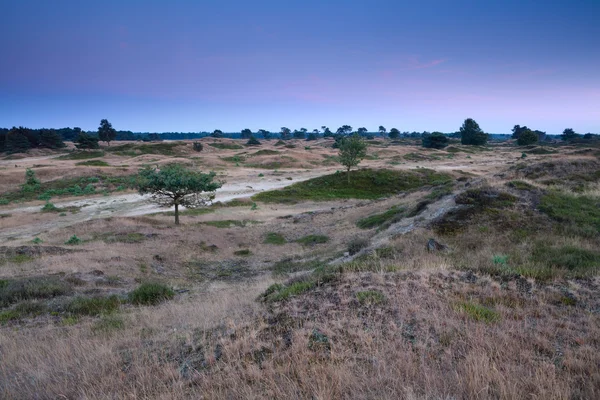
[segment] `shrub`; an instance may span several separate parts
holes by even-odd
[[[364,248],[368,247],[369,243],[369,240],[364,238],[353,238],[348,245],[348,251],[350,255],[352,255],[356,254],[362,250]]]
[[[368,290],[366,291],[361,291],[356,293],[357,300],[364,305],[374,305],[383,303],[386,300],[384,294],[379,291],[375,290]]]
[[[142,305],[155,305],[174,297],[175,293],[172,289],[165,285],[160,283],[143,283],[129,294],[129,299],[133,304]]]
[[[246,144],[248,146],[256,146],[261,145],[260,141],[258,140],[253,136],[251,136]]]
[[[67,245],[77,245],[81,243],[81,239],[79,239],[76,235],[72,235],[65,243]]]
[[[197,152],[201,152],[203,150],[203,146],[201,142],[194,142],[193,145],[193,150]]]
[[[266,236],[264,243],[267,244],[282,245],[286,243],[288,243],[287,242],[284,236],[278,233],[274,232],[268,232]]]
[[[455,308],[459,311],[463,312],[473,319],[480,322],[489,323],[497,322],[500,318],[500,314],[496,311],[492,309],[486,307],[472,302],[462,302],[457,304]]]
[[[528,129],[524,130],[526,131],[521,132],[518,138],[517,143],[519,146],[524,146],[531,145],[537,143],[539,138],[537,134],[532,131]]]
[[[252,255],[252,252],[248,249],[243,249],[234,252],[234,255],[241,256],[248,256]]]
[[[61,212],[62,210],[54,205],[54,204],[48,202],[42,207],[41,212],[47,213],[48,212]]]
[[[299,243],[306,246],[312,246],[317,244],[321,244],[325,243],[329,241],[329,237],[324,235],[308,235],[297,240],[295,241]]]
[[[90,298],[80,297],[71,301],[67,307],[67,311],[76,315],[84,315],[95,316],[110,313],[116,311],[119,307],[120,301],[119,296],[113,295],[109,297],[94,297]]]
[[[424,135],[422,141],[422,146],[426,148],[442,149],[448,146],[449,140],[447,136],[440,132],[434,132],[429,135]]]
[[[72,292],[72,288],[70,284],[55,277],[33,277],[7,280],[0,280],[0,306],[6,306],[22,300],[39,299],[51,298],[58,296],[67,295]]]

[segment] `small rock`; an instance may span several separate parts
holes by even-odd
[[[447,246],[443,244],[439,243],[439,242],[432,238],[430,238],[427,243],[427,247],[428,251],[432,252],[435,251],[442,251],[447,249]]]

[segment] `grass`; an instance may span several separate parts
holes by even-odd
[[[75,151],[58,157],[55,159],[62,160],[83,160],[103,157],[105,155],[104,151],[96,150],[98,151]]]
[[[280,151],[273,150],[267,149],[263,149],[249,155],[250,156],[256,156],[271,155],[275,155],[280,154]]]
[[[224,150],[234,150],[243,149],[244,147],[240,145],[236,144],[228,143],[208,143],[208,145],[213,147],[216,148]]]
[[[215,212],[216,211],[214,208],[204,207],[201,207],[197,208],[187,208],[184,210],[180,210],[179,213],[180,216],[194,216],[203,215]],[[174,211],[170,211],[168,212],[164,212],[153,214],[155,215],[159,215],[172,216],[176,215]]]
[[[256,201],[283,203],[295,203],[301,201],[323,201],[341,199],[375,199],[393,195],[431,185],[432,186],[441,185],[450,182],[452,178],[448,175],[425,169],[410,171],[396,171],[383,169],[379,170],[365,169],[351,171],[350,176],[351,181],[348,185],[346,174],[340,172],[296,183],[283,189],[263,192],[251,197]]]
[[[234,252],[234,255],[239,256],[251,256],[253,253],[248,249],[243,249]]]
[[[361,229],[369,229],[377,227],[383,227],[388,226],[392,224],[401,220],[405,215],[406,208],[397,206],[395,206],[382,213],[374,214],[367,217],[361,219],[357,221],[356,225]]]
[[[319,267],[323,264],[320,260],[304,261],[295,261],[290,258],[286,258],[275,263],[271,268],[274,275],[283,275],[296,272],[303,271],[312,270]]]
[[[77,235],[73,235],[64,243],[67,245],[77,245],[82,243],[81,239],[76,236]]]
[[[600,231],[600,214],[599,199],[587,196],[577,196],[556,191],[550,191],[542,197],[539,205],[539,209],[561,224],[562,229],[582,236],[593,237],[597,236]]]
[[[534,248],[531,255],[531,260],[536,263],[544,267],[564,269],[568,271],[567,275],[573,277],[584,277],[596,274],[600,269],[600,252],[596,251],[592,251],[572,246],[551,247],[543,243],[538,243]]]
[[[56,277],[50,276],[45,277],[35,277],[14,279],[4,280],[0,280],[0,306],[5,307],[9,305],[23,300],[40,299],[46,299],[59,296],[67,295],[72,293],[72,286],[67,282],[63,281]]]
[[[292,297],[306,292],[316,286],[316,282],[312,280],[305,281],[301,281],[292,283],[289,285],[275,284],[269,287],[263,295],[263,299],[268,302],[275,302],[284,301]]]
[[[94,240],[101,240],[107,243],[140,243],[149,238],[150,237],[140,232],[119,233],[107,232],[94,235]]]
[[[159,142],[155,143],[143,143],[145,144],[130,143],[106,148],[106,151],[113,153],[117,155],[134,157],[136,156],[148,154],[171,156],[177,156],[183,154],[180,150],[181,147],[186,147],[187,143],[180,142],[166,143]]]
[[[282,245],[287,243],[287,241],[284,236],[278,233],[274,232],[268,232],[266,236],[263,243],[268,244],[278,245]]]
[[[132,304],[141,305],[155,305],[170,299],[174,297],[175,293],[170,287],[160,283],[143,283],[129,294],[129,299]]]
[[[507,186],[513,188],[517,190],[526,191],[531,191],[535,189],[535,186],[532,185],[526,182],[518,180],[514,180],[507,183]]]
[[[107,162],[100,160],[88,160],[90,161],[79,162],[74,165],[81,166],[88,166],[105,167],[110,166]]]
[[[496,322],[500,319],[500,314],[496,311],[492,309],[476,303],[470,301],[466,302],[460,302],[455,305],[455,309],[460,312],[464,313],[471,318],[477,321],[482,322],[489,324]]]
[[[108,297],[79,297],[72,300],[66,308],[69,313],[76,315],[81,315],[96,316],[104,314],[108,314],[117,311],[121,302],[118,296],[113,295]]]
[[[329,241],[329,237],[324,235],[308,235],[296,240],[296,242],[301,244],[305,246],[313,246],[313,245],[326,243]]]
[[[379,291],[375,290],[369,290],[365,291],[360,291],[356,293],[356,297],[358,301],[361,305],[375,305],[384,303],[386,299],[384,294]]]
[[[220,158],[224,161],[236,163],[242,163],[246,161],[245,157],[240,155],[233,155],[235,156],[224,157]]]
[[[4,324],[10,321],[21,320],[28,317],[34,317],[43,313],[47,311],[47,307],[44,303],[36,301],[24,301],[16,305],[11,309],[5,310],[0,313],[0,324]]]
[[[217,221],[205,221],[200,223],[203,224],[219,228],[244,227],[248,225],[261,223],[259,221],[249,220],[219,220]]]

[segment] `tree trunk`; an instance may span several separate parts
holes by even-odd
[[[349,185],[350,183],[350,168],[348,168],[347,171],[347,181]]]
[[[175,224],[178,225],[179,225],[179,216],[178,203],[175,203]]]

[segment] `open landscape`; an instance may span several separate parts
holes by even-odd
[[[522,146],[509,141],[468,147],[457,141],[442,149],[423,148],[420,140],[371,139],[359,167],[343,173],[334,139],[265,141],[259,146],[247,146],[240,140],[205,138],[202,152],[193,151],[193,141],[116,143],[91,152],[68,148],[5,156],[0,162],[1,223],[0,281],[0,393],[6,398],[281,398],[291,395],[295,398],[514,398],[598,398],[600,385],[600,279],[600,148],[596,141]],[[162,166],[175,163],[216,175],[223,183],[211,205],[180,211],[180,225],[173,224],[173,209],[161,209],[136,192],[136,177],[142,165]],[[25,172],[32,171],[40,184],[28,191]]]

